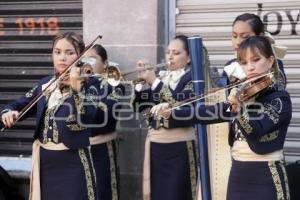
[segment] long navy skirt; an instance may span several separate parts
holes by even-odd
[[[245,162],[237,161],[233,160],[230,174],[229,178],[227,196],[227,200],[285,200],[289,200],[289,194],[288,183],[286,174],[283,162],[279,161],[259,162]]]
[[[41,184],[41,194],[42,200],[97,200],[96,183],[95,175],[92,163],[90,150],[87,148],[76,150],[64,150],[60,151],[48,150],[41,148],[40,153],[40,162]]]
[[[119,194],[118,185],[118,178],[119,174],[118,171],[118,167],[116,163],[116,146],[115,141],[109,141],[109,142],[102,144],[93,145],[91,146],[93,161],[97,179],[97,188],[99,200],[115,200],[119,199],[118,194]]]
[[[164,144],[160,143],[151,143],[151,200],[191,200],[195,198],[197,185],[197,168],[195,144],[192,140],[187,142],[181,142]]]

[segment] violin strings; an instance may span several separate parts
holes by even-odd
[[[251,78],[244,81],[240,81],[237,83],[228,85],[227,87],[219,89],[210,93],[210,92],[207,94],[203,94],[196,96],[200,98],[195,98],[195,96],[192,100],[185,102],[184,102],[181,104],[173,107],[167,110],[167,111],[171,111],[178,108],[189,104],[197,101],[203,99],[210,97],[216,94],[216,93],[222,91],[220,90],[224,90],[226,91],[235,87],[238,86],[249,83],[250,82],[266,76],[273,74],[275,72],[269,72],[269,73],[261,75],[256,76]]]
[[[181,107],[206,98],[207,98],[217,94],[215,93],[222,91],[220,90],[224,90],[226,91],[237,86],[249,83],[252,83],[250,82],[266,76],[271,75],[275,72],[268,72],[270,73],[263,74],[253,77],[249,79],[244,80],[240,80],[233,84],[229,84],[227,87],[218,89],[215,91],[202,94],[198,95],[187,100],[184,100],[180,102],[176,102],[180,105],[177,105],[165,110],[167,112],[177,109]],[[145,117],[151,117],[153,113],[147,112],[146,113],[142,115]]]

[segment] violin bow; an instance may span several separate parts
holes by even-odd
[[[174,110],[186,105],[196,102],[200,100],[205,99],[209,97],[213,96],[218,92],[224,90],[226,91],[235,87],[238,86],[250,83],[253,81],[266,76],[271,75],[275,72],[268,72],[270,73],[263,74],[253,77],[249,79],[244,80],[240,80],[233,84],[230,84],[226,87],[217,89],[213,91],[210,91],[206,93],[198,95],[193,97],[176,103],[170,106],[172,107],[165,110],[166,112]],[[145,117],[150,117],[152,114],[149,112],[147,112],[142,115]]]
[[[65,69],[63,71],[60,75],[51,80],[49,84],[36,96],[19,112],[19,116],[15,119],[14,123],[18,122],[38,101],[46,94],[47,94],[48,91],[47,91],[49,87],[53,84],[67,72],[68,72],[75,63],[81,60],[85,53],[93,47],[97,40],[102,38],[102,36],[100,35],[98,35],[84,50],[78,57],[77,59],[76,59]],[[2,133],[6,128],[5,125],[1,130]]]
[[[238,86],[250,83],[255,80],[268,76],[273,74],[275,72],[268,72],[270,73],[263,74],[253,77],[249,79],[243,80],[238,81],[237,83],[228,85],[227,87],[218,89],[212,92],[208,92],[207,94],[202,94],[198,96],[187,99],[190,101],[186,101],[178,102],[180,104],[178,105],[173,106],[165,111],[171,111],[173,110],[181,107],[192,103],[198,101],[202,99],[205,99],[214,95],[218,92],[222,90],[224,90],[226,91],[235,87]]]

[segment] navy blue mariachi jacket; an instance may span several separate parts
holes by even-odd
[[[150,108],[154,105],[164,102],[168,102],[169,104],[173,105],[178,102],[182,101],[191,97],[194,96],[193,89],[190,67],[187,67],[186,72],[180,79],[174,91],[167,86],[161,81],[153,92],[151,88],[146,90],[138,92],[139,91],[135,91],[135,97],[133,101],[133,104],[135,111],[141,112],[146,109]],[[158,129],[161,127],[169,128],[168,120],[162,119],[156,119],[150,118],[149,120],[151,128]]]
[[[101,135],[113,132],[116,128],[117,119],[119,112],[122,107],[120,101],[125,92],[125,87],[120,84],[116,86],[112,86],[107,79],[100,79],[98,80],[94,80],[92,84],[87,88],[85,92],[89,100],[94,106],[96,110],[93,122],[93,124],[89,126],[91,130],[91,136]]]
[[[83,92],[77,93],[71,93],[55,111],[54,118],[46,119],[47,101],[47,97],[43,96],[29,111],[21,120],[29,116],[36,115],[36,128],[34,134],[34,139],[40,139],[42,143],[49,138],[45,137],[45,121],[50,125],[46,127],[46,136],[53,135],[56,126],[59,135],[56,143],[62,142],[71,149],[76,149],[89,146],[89,138],[91,135],[91,131],[88,127],[88,125],[93,125],[98,111],[90,100],[90,98],[84,98],[92,95],[86,92],[90,92],[90,88],[96,88],[97,91],[101,89],[96,85],[100,82],[95,78],[91,78],[83,85]],[[38,84],[18,100],[5,106],[4,110],[10,109],[20,111],[33,99],[42,92],[42,85],[46,84],[54,77],[48,76],[39,81]]]
[[[229,145],[232,146],[237,135],[241,134],[246,140],[252,151],[258,154],[266,154],[283,148],[285,138],[292,114],[292,106],[289,94],[284,90],[279,90],[274,86],[258,94],[254,103],[248,103],[242,110],[240,115],[233,116],[231,112],[229,103],[218,103],[212,106],[201,106],[197,108],[184,108],[173,110],[171,117],[169,119],[169,124],[170,128],[179,127],[190,126],[197,123],[208,124],[224,122],[231,122],[229,137]]]

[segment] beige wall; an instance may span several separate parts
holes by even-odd
[[[164,30],[162,24],[163,19],[158,19],[161,14],[163,5],[163,1],[153,0],[155,1],[143,0],[128,0],[124,1],[118,0],[91,0],[87,1],[83,1],[83,34],[86,42],[92,41],[95,36],[99,34],[103,36],[103,44],[107,49],[109,53],[109,59],[119,63],[122,70],[134,68],[136,60],[142,58],[147,59],[151,62],[155,63],[160,60],[157,53],[162,51],[164,42],[162,38],[164,35]]]

